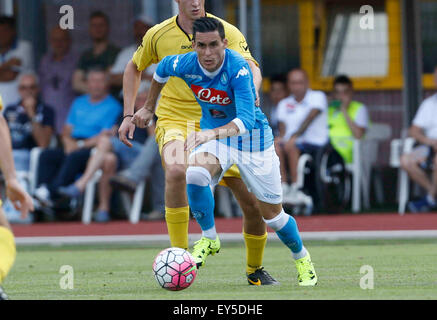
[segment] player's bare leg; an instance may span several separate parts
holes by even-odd
[[[179,140],[172,140],[164,145],[161,153],[163,166],[165,173],[165,216],[171,244],[172,247],[179,247],[184,249],[188,249],[188,236],[189,214],[188,200],[186,194],[186,181],[185,177],[186,165],[186,154],[184,150],[184,142]]]
[[[239,204],[244,214],[243,217],[243,231],[249,234],[261,236],[265,235],[266,231],[266,226],[262,218],[262,215],[258,205],[258,202],[255,196],[247,190],[247,188],[241,178],[231,177],[224,177],[223,179],[227,185],[231,190]]]

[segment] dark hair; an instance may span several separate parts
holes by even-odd
[[[109,23],[109,18],[104,12],[100,11],[93,11],[90,15],[90,20],[96,18],[103,18],[109,26],[110,21]]]
[[[209,32],[218,31],[219,35],[222,40],[225,38],[225,33],[223,24],[217,19],[209,17],[203,17],[194,21],[193,26],[193,40],[195,40],[195,36],[197,32],[204,33]]]
[[[16,27],[16,19],[13,17],[3,15],[1,16],[0,17],[0,25],[8,25],[10,28],[15,29]]]
[[[276,74],[278,75],[273,75],[270,80],[271,83],[278,82],[284,84],[285,86],[287,82],[286,75],[284,74]]]
[[[353,88],[353,84],[351,79],[346,75],[338,75],[334,80],[333,86],[334,85],[341,84],[348,85],[352,88]]]

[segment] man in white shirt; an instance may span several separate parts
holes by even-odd
[[[402,155],[401,164],[402,168],[408,172],[410,178],[417,183],[427,191],[427,195],[423,198],[417,201],[413,201],[409,202],[408,207],[410,211],[415,212],[428,211],[437,208],[436,195],[437,197],[437,159],[436,155],[437,147],[437,92],[435,94],[425,99],[420,106],[414,118],[411,126],[409,130],[409,135],[415,139],[419,145],[415,147],[411,153]],[[427,175],[423,168],[433,165],[433,172],[431,180]],[[434,71],[434,80],[437,87],[437,65]]]
[[[24,71],[29,71],[33,70],[33,52],[32,45],[27,41],[18,40],[16,33],[16,22],[15,18],[6,16],[0,16],[0,93],[3,97],[3,103],[5,107],[13,103],[17,103],[20,98],[18,91],[18,84],[17,80],[20,73]]]
[[[111,86],[117,87],[121,88],[123,84],[123,76],[125,68],[129,61],[131,61],[133,56],[137,49],[142,43],[143,38],[146,32],[154,25],[153,20],[149,17],[145,15],[140,15],[135,18],[134,25],[134,31],[135,43],[125,48],[119,53],[113,66],[110,71],[111,81]],[[156,69],[156,65],[152,65],[146,69],[142,76],[140,87],[139,91],[144,91],[144,89],[150,86],[150,82]],[[120,95],[122,95],[122,91],[120,91]],[[149,81],[149,84],[145,83]]]
[[[305,71],[301,69],[292,69],[287,76],[287,85],[291,95],[280,102],[278,106],[279,137],[275,139],[276,149],[281,162],[281,174],[283,186],[284,197],[291,194],[295,195],[297,191],[296,181],[298,176],[297,167],[299,158],[302,153],[313,153],[328,143],[327,108],[327,99],[325,94],[320,91],[310,90],[308,77]],[[291,186],[288,182],[288,177],[286,169],[287,164],[290,171],[291,181]]]

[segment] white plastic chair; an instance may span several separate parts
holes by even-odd
[[[93,176],[91,180],[87,184],[85,191],[84,202],[82,213],[82,223],[87,224],[91,224],[92,217],[93,207],[97,184],[101,178],[102,172],[101,170],[98,170]],[[141,209],[143,201],[145,188],[145,181],[142,181],[137,187],[134,196],[131,207],[128,209],[129,213],[129,221],[133,224],[138,223],[140,219]]]
[[[361,209],[361,200],[363,200],[363,207],[367,209],[370,208],[370,191],[371,171],[373,164],[377,161],[379,142],[390,139],[392,132],[390,125],[379,123],[372,123],[367,130],[365,137],[360,140],[356,139],[354,140],[353,153],[353,163],[346,166],[348,170],[352,173],[353,180],[352,203],[352,212],[359,212]]]
[[[27,185],[27,190],[31,196],[35,192],[37,184],[39,159],[41,153],[44,149],[45,148],[36,147],[32,148],[30,154],[29,171],[17,171],[17,177],[21,180],[25,180],[25,181]]]
[[[401,168],[400,164],[400,160],[401,154],[410,153],[413,149],[415,143],[415,139],[411,137],[408,137],[404,139],[395,139],[391,141],[390,167],[398,168],[398,212],[400,215],[404,215],[406,207],[409,197],[409,178],[407,172]],[[399,151],[402,150],[402,152]]]

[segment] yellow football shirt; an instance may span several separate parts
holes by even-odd
[[[184,32],[177,22],[177,16],[168,19],[148,30],[143,39],[143,41],[135,53],[132,60],[139,71],[142,71],[152,64],[157,63],[165,57],[169,55],[182,54],[192,51],[192,35]],[[197,126],[201,116],[201,109],[196,100],[191,90],[182,79],[172,76],[163,89],[161,95],[156,112],[160,122],[179,122],[196,121]],[[243,35],[236,27],[213,15],[207,14],[208,17],[216,18],[224,24],[225,35],[228,40],[228,48],[232,49],[240,53],[245,59],[254,61],[258,65],[256,61],[252,56],[248,47],[246,40]]]

